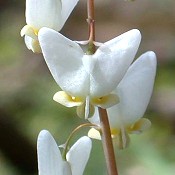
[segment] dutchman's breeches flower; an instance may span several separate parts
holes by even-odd
[[[150,99],[152,93],[154,82],[156,71],[156,57],[155,52],[149,51],[140,56],[130,67],[126,73],[124,77],[115,90],[114,93],[118,95],[121,101],[116,105],[106,110],[108,114],[110,124],[112,137],[116,140],[119,147],[124,148],[129,144],[129,138],[128,134],[136,133],[140,133],[151,125],[151,122],[147,119],[141,118],[144,114]],[[98,131],[94,129],[91,129],[88,134],[92,138],[100,139],[100,135]],[[97,111],[94,117],[90,118],[90,122],[99,125],[99,119]]]
[[[112,92],[120,82],[133,60],[139,46],[141,38],[140,32],[136,29],[131,30],[101,45],[96,51],[93,55],[89,55],[83,51],[81,47],[75,42],[70,40],[59,33],[53,30],[46,28],[42,28],[39,33],[39,40],[44,57],[47,64],[55,80],[60,87],[64,91],[57,92],[54,96],[54,100],[68,107],[78,106],[77,112],[80,116],[89,117],[93,112],[94,106],[98,106],[104,108],[108,108],[119,102],[118,96],[110,92]]]
[[[43,27],[46,27],[59,31],[61,30],[65,22],[69,16],[76,4],[77,4],[78,0],[30,0],[26,0],[26,14],[25,12],[26,17],[26,21],[27,25],[24,26],[21,31],[21,36],[25,36],[25,42],[28,49],[33,51],[34,52],[40,53],[41,51],[38,40],[38,34],[39,30]]]
[[[82,175],[90,155],[92,144],[90,138],[89,138],[85,136],[80,138],[70,149],[66,155],[66,160],[63,160],[59,149],[58,146],[55,141],[51,134],[47,131],[46,130],[42,130],[39,135],[38,138],[37,145],[38,163],[39,175]]]

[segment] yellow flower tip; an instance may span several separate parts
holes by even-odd
[[[88,132],[88,137],[92,138],[93,139],[101,140],[101,136],[99,131],[94,128],[91,128]]]
[[[37,37],[38,36],[39,30],[38,29],[34,29],[34,33]]]
[[[92,104],[94,105],[105,109],[113,106],[117,104],[118,102],[119,104],[119,97],[115,94],[109,94],[109,95],[101,97],[96,98],[92,98],[91,101]]]
[[[119,149],[124,149],[128,147],[130,142],[130,139],[128,134],[124,128],[124,130],[118,129],[111,129],[111,136],[113,140],[113,143],[116,144]],[[96,130],[98,129],[92,128],[88,131],[88,137],[92,138],[93,139],[101,140],[101,136],[100,131]]]
[[[25,25],[21,30],[20,34],[22,38],[25,34],[26,35],[34,39],[35,40],[39,40],[37,38],[39,30],[32,27],[28,25]]]
[[[114,141],[114,143],[116,143],[119,149],[124,149],[128,147],[130,142],[129,134],[139,134],[148,129],[151,125],[151,124],[150,120],[149,120],[145,118],[142,118],[140,119],[133,124],[129,126],[121,127],[120,129],[114,128],[111,129],[111,135]]]
[[[151,125],[151,121],[150,120],[145,118],[142,118],[140,119],[132,125],[128,127],[127,126],[128,133],[131,133],[134,134],[132,133],[139,134],[148,129],[148,127],[149,129]]]
[[[116,144],[119,149],[124,149],[128,147],[130,142],[130,140],[129,136],[127,132],[124,128],[122,129],[118,129],[115,128],[111,129],[111,136],[113,140],[113,143]],[[101,136],[100,131],[94,128],[91,128],[88,132],[88,137],[89,137],[93,139],[101,140]]]
[[[60,92],[55,93],[54,97],[53,95],[53,100],[67,107],[71,107],[78,106],[82,105],[84,102],[85,101],[81,98],[77,97],[73,97],[68,94],[67,93],[63,91],[58,91]]]
[[[35,53],[42,53],[42,51],[38,40],[32,40],[32,44],[30,45],[32,45],[31,50]]]
[[[101,136],[99,130],[95,129],[96,128],[91,128],[88,132],[88,136],[93,139],[101,140]],[[120,134],[120,130],[116,129],[111,129],[111,138],[114,139]]]
[[[128,147],[130,142],[130,139],[129,134],[133,134],[134,133],[138,134],[147,129],[151,126],[151,122],[147,119],[146,118],[142,118],[139,120],[134,124],[127,127],[115,128],[111,128],[111,136],[113,140],[114,144],[116,144],[119,149],[124,149]],[[97,129],[93,128],[89,130],[88,135],[90,138],[94,139],[101,140],[101,136],[99,131]]]
[[[119,136],[120,130],[115,128],[113,128],[115,129],[111,128],[111,134],[112,138],[115,138],[118,134]]]

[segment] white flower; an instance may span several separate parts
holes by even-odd
[[[90,153],[92,145],[90,138],[86,137],[87,136],[82,137],[71,147],[69,151],[66,155],[66,159],[65,161],[63,160],[59,149],[54,139],[51,134],[47,131],[46,130],[42,130],[39,135],[38,138],[37,145],[38,163],[39,175],[82,175],[86,165],[89,158]]]
[[[38,38],[38,34],[39,30],[43,27],[46,27],[51,28],[57,31],[60,31],[68,17],[77,3],[79,1],[77,0],[30,0],[26,0],[26,14],[25,12],[26,17],[26,21],[27,25],[22,28],[21,32],[21,36],[25,36],[25,42],[28,49],[33,51],[34,52],[41,52],[41,49],[39,45]]]
[[[45,60],[55,80],[62,90],[54,95],[54,100],[68,107],[79,106],[85,105],[85,112],[88,116],[89,111],[88,111],[92,104],[104,108],[110,107],[118,102],[117,96],[111,93],[116,87],[126,72],[129,66],[133,60],[139,46],[141,38],[140,32],[136,29],[131,30],[101,45],[93,55],[89,55],[85,53],[79,45],[75,42],[70,40],[59,33],[47,28],[42,28],[39,33],[39,40]],[[78,111],[81,113],[81,109]]]
[[[120,148],[125,148],[129,142],[129,138],[128,133],[139,133],[148,128],[151,124],[150,120],[143,118],[141,118],[144,114],[150,99],[152,93],[154,82],[156,71],[156,56],[154,52],[150,51],[140,56],[130,67],[122,80],[118,86],[115,90],[115,93],[120,97],[120,102],[116,105],[108,109],[107,110],[108,115],[111,129],[111,133],[112,137],[116,139]],[[94,129],[91,129],[88,134],[90,137],[100,139],[100,135],[98,131]],[[99,125],[99,119],[97,111],[94,117],[90,119],[91,122]]]

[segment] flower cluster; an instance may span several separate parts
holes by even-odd
[[[97,49],[93,54],[88,51],[84,51],[78,43],[67,38],[59,33],[67,19],[78,2],[78,0],[26,0],[26,24],[21,31],[21,36],[25,36],[25,43],[28,49],[36,53],[42,53],[46,63],[52,75],[56,82],[63,91],[56,92],[53,98],[55,101],[67,107],[77,107],[77,115],[86,119],[96,127],[89,130],[88,135],[81,138],[68,150],[66,150],[66,156],[62,157],[54,139],[48,131],[44,130],[39,134],[37,147],[38,153],[38,157],[39,175],[53,174],[68,175],[82,175],[86,164],[88,160],[91,149],[91,141],[89,137],[97,139],[101,139],[101,132],[99,116],[97,108],[107,109],[109,123],[110,123],[111,136],[120,148],[126,148],[129,142],[129,134],[136,133],[140,133],[149,127],[151,123],[148,119],[142,118],[149,102],[152,93],[156,71],[156,56],[154,52],[150,51],[143,54],[132,63],[139,47],[141,39],[141,35],[139,30],[133,29],[107,42],[96,45]]]

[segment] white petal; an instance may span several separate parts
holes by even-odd
[[[117,88],[116,91],[120,99],[120,103],[108,109],[109,119],[112,126],[113,127],[118,125],[120,127],[121,123],[125,125],[131,124],[143,116],[149,102],[152,93],[154,82],[156,70],[156,57],[155,53],[150,51],[142,55],[132,64],[124,77]]]
[[[113,90],[114,90],[126,72],[129,66],[133,60],[139,46],[141,38],[140,32],[136,29],[127,32],[105,43],[102,46],[101,45],[93,56],[97,60],[95,65],[93,71],[91,78],[91,87],[90,92],[92,96],[97,96],[99,97],[107,95]]]
[[[61,155],[57,145],[54,139],[51,134],[47,131],[46,130],[42,130],[39,135],[38,137],[37,144],[38,162],[39,175],[64,175],[62,174],[63,168],[63,164]]]
[[[63,164],[63,175],[72,175],[72,172],[70,164],[66,161],[64,161]]]
[[[62,9],[61,13],[62,17],[62,26],[63,26],[65,22],[76,5],[77,4],[79,0],[70,0],[72,1],[68,0],[62,0]]]
[[[89,118],[88,117],[89,122],[100,126],[100,120],[99,116],[98,107],[95,107],[95,111],[93,117]],[[89,136],[89,135],[88,134],[88,136]],[[92,137],[91,136],[91,138],[92,138]]]
[[[92,74],[94,67],[96,63],[96,59],[92,57],[94,56],[90,55],[84,55],[82,59],[83,65],[85,69],[88,74]]]
[[[82,137],[73,145],[69,151],[66,156],[68,162],[70,163],[72,171],[72,175],[82,175],[84,171],[86,165],[89,158],[90,153],[92,145],[91,140],[91,139],[85,136],[83,137]]]
[[[50,29],[44,28],[42,28],[39,33],[39,40],[45,60],[54,78],[60,87],[71,96],[86,97],[89,92],[89,76],[85,69],[83,65],[82,60],[84,54],[83,51],[77,43],[70,40],[65,37],[57,32],[54,31]]]
[[[61,13],[61,9],[62,3],[61,5],[61,0],[26,0],[26,23],[31,26],[35,28],[35,29],[39,29],[43,27],[48,27],[56,30],[60,30],[62,26]]]
[[[24,39],[26,45],[29,50],[32,50],[32,45],[33,39],[31,37],[27,36],[25,36]]]
[[[86,98],[85,106],[84,111],[85,109],[85,119],[89,119],[88,118],[90,114],[90,100],[88,95]]]

